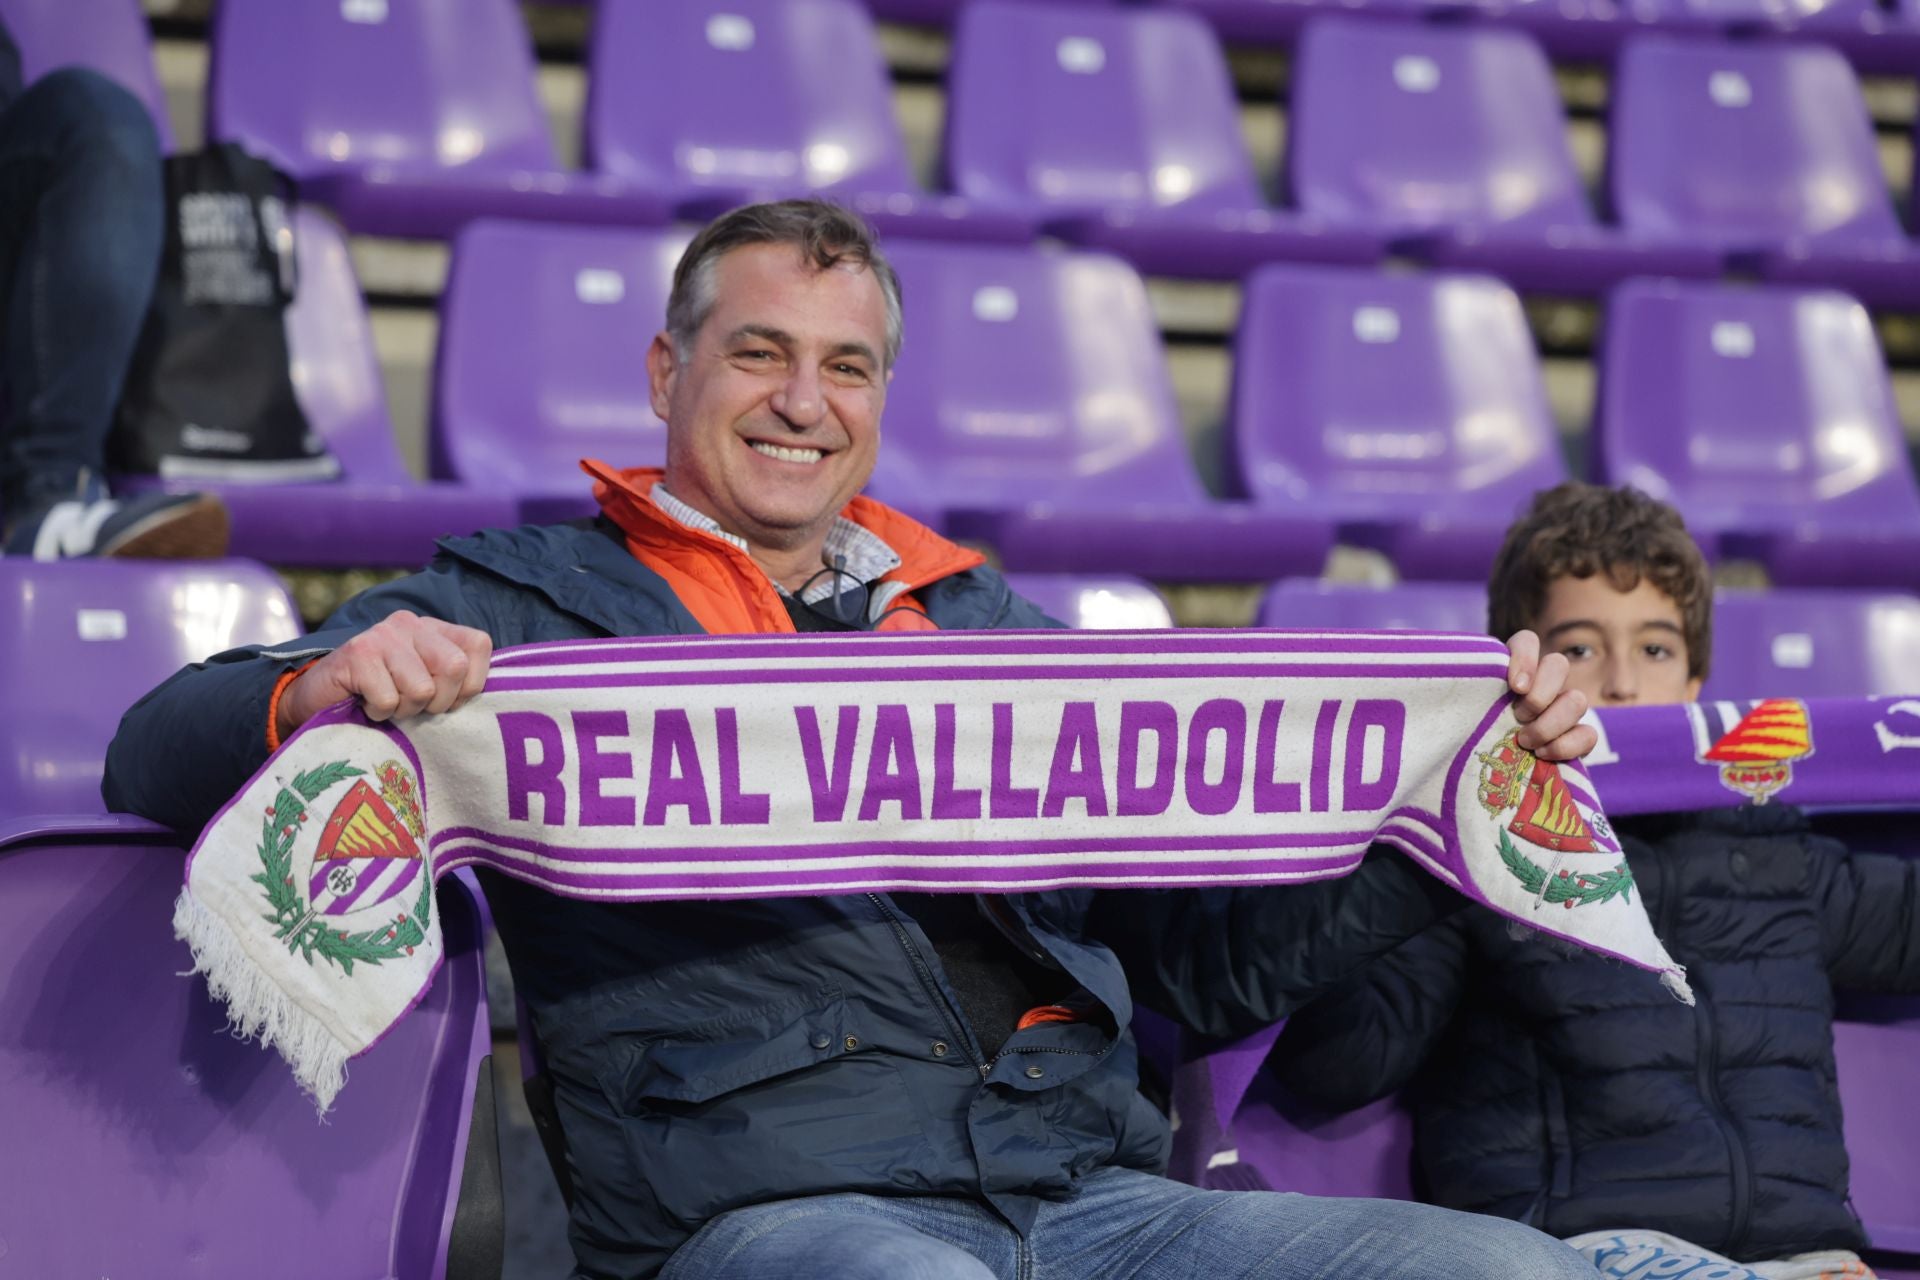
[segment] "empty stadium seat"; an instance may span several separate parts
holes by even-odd
[[[1859,697],[1920,693],[1920,598],[1899,594],[1806,590],[1779,590],[1770,592],[1722,592],[1715,599],[1712,666],[1702,697],[1743,699],[1776,696],[1803,697]]]
[[[515,522],[516,507],[509,495],[449,484],[424,484],[412,479],[398,453],[367,317],[343,236],[323,215],[303,208],[295,216],[299,290],[286,318],[293,385],[311,428],[323,438],[342,468],[338,480],[312,483],[213,484],[190,478],[123,477],[116,488],[213,489],[226,501],[233,515],[232,552],[277,564],[326,566],[419,565],[431,556],[437,538]]]
[[[1265,508],[1312,515],[1336,524],[1340,541],[1379,550],[1407,577],[1483,580],[1507,526],[1536,491],[1564,480],[1566,471],[1526,321],[1512,289],[1485,276],[1408,276],[1339,269],[1265,267],[1248,280],[1237,338],[1230,439],[1245,492]]]
[[[1603,334],[1598,411],[1590,473],[1597,481],[1634,486],[1677,507],[1708,556],[1759,560],[1779,583],[1827,586],[1920,586],[1920,500],[1875,334],[1864,308],[1846,295],[1825,291],[1777,288],[1739,289],[1636,280],[1611,295]]]
[[[1259,626],[1296,629],[1357,630],[1401,630],[1485,634],[1487,620],[1486,592],[1480,585],[1459,583],[1402,583],[1387,587],[1325,582],[1314,579],[1291,579],[1275,583],[1263,597],[1257,620]]]
[[[1647,0],[1629,10],[1615,0],[1157,0],[1162,5],[1201,15],[1227,40],[1266,43],[1293,41],[1303,24],[1328,14],[1355,13],[1391,17],[1487,17],[1531,31],[1554,55],[1583,60],[1609,57],[1624,37],[1646,24],[1640,14],[1650,6]]]
[[[1715,276],[1721,256],[1708,246],[1600,226],[1590,209],[1567,140],[1560,94],[1545,55],[1533,40],[1517,30],[1324,17],[1305,26],[1293,65],[1287,166],[1293,197],[1302,210],[1337,224],[1371,224],[1390,229],[1412,253],[1446,265],[1495,271],[1521,287],[1572,293],[1600,290],[1631,275]]]
[[[992,542],[1010,569],[1055,572],[1124,572],[1161,580],[1255,580],[1320,569],[1329,545],[1329,531],[1320,520],[1209,499],[1189,455],[1143,285],[1133,269],[1104,255],[898,241],[888,251],[903,281],[907,338],[885,409],[886,442],[870,493],[916,514],[930,515],[950,535]]]
[[[971,0],[865,0],[867,8],[879,19],[896,22],[927,26],[946,26],[969,4]],[[1055,4],[1083,3],[1095,5],[1111,5],[1118,0],[1043,0]]]
[[[692,0],[664,5],[648,0],[601,0],[593,22],[584,142],[588,167],[641,188],[666,194],[686,213],[704,218],[754,199],[819,193],[851,204],[884,233],[1022,242],[1032,239],[1032,220],[1007,212],[974,208],[963,198],[922,193],[911,176],[903,137],[893,112],[890,78],[870,17],[856,0]]]
[[[1836,1021],[1835,1053],[1851,1179],[1851,1201],[1874,1246],[1920,1254],[1920,1198],[1913,1193],[1920,1184],[1920,1117],[1910,1105],[1920,1054],[1920,997],[1888,1001],[1873,1021]]]
[[[1236,279],[1255,264],[1276,259],[1355,262],[1376,260],[1384,248],[1381,233],[1266,207],[1238,126],[1238,108],[1223,54],[1213,34],[1194,16],[1171,11],[1033,6],[977,0],[959,18],[949,70],[945,163],[949,187],[983,206],[1032,216],[1069,241],[1118,253],[1146,272]]]
[[[1901,229],[1878,158],[1874,134],[1854,72],[1833,48],[1785,43],[1740,43],[1647,36],[1624,45],[1613,80],[1609,168],[1612,205],[1623,226],[1646,234],[1691,239],[1723,248],[1735,265],[1777,280],[1833,283],[1874,304],[1920,306],[1920,253]]]
[[[172,133],[154,62],[147,22],[139,0],[0,0],[0,20],[20,51],[22,76],[29,83],[52,70],[68,66],[89,67],[119,82],[136,96],[152,116],[163,152],[172,149]]]
[[[201,978],[182,978],[192,960],[170,925],[186,853],[176,844],[90,841],[0,847],[0,1026],[0,1123],[11,1155],[0,1167],[8,1272],[34,1277],[324,1275],[498,1280],[502,1231],[481,938],[474,905],[457,883],[443,881],[437,900],[447,954],[431,989],[378,1045],[352,1063],[349,1082],[323,1124],[276,1053],[226,1034],[226,1017]]]
[[[665,457],[664,426],[652,411],[645,355],[652,338],[663,326],[672,273],[688,238],[685,233],[482,221],[466,227],[455,241],[447,287],[442,299],[431,435],[434,475],[515,495],[522,520],[543,521],[592,514],[597,508],[578,461],[592,456],[616,466],[662,465]]]
[[[261,566],[241,561],[189,562],[90,560],[41,563],[17,556],[0,561],[0,708],[0,845],[29,829],[44,829],[44,818],[104,814],[100,785],[105,749],[127,707],[181,667],[240,644],[286,642],[301,633],[291,600],[277,578]]]
[[[1083,577],[1064,575],[1010,574],[1007,582],[1017,594],[1042,608],[1048,615],[1077,629],[1118,630],[1172,627],[1173,620],[1165,600],[1148,584],[1133,577]]]
[[[511,0],[223,0],[214,10],[207,101],[208,136],[241,142],[301,180],[303,196],[332,206],[355,231],[404,236],[442,237],[476,216],[537,217],[643,225],[663,223],[671,210],[664,199],[603,177],[559,171],[544,112],[536,95],[534,54],[519,9]]]

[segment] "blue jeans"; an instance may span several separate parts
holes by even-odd
[[[837,1194],[746,1207],[714,1218],[673,1255],[659,1280],[1176,1280],[1594,1280],[1593,1266],[1568,1246],[1515,1222],[1400,1201],[1314,1198],[1284,1193],[1203,1190],[1139,1172],[1108,1167],[1089,1176],[1073,1199],[1043,1205],[1031,1234],[1023,1240],[983,1203],[952,1197],[883,1197]]]
[[[90,70],[67,67],[36,80],[0,113],[0,335],[8,395],[0,437],[0,512],[22,513],[77,494],[84,481],[99,475],[125,372],[134,352],[157,275],[164,225],[164,188],[154,127],[144,107],[126,89]]]

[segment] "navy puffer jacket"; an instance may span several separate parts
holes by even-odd
[[[1523,1220],[1559,1237],[1614,1227],[1655,1227],[1748,1262],[1819,1249],[1865,1247],[1851,1207],[1833,1050],[1834,989],[1920,992],[1920,861],[1854,853],[1812,833],[1795,808],[1773,805],[1621,821],[1619,827],[1643,899],[1668,950],[1687,968],[1698,1006],[1678,1004],[1649,973],[1512,935],[1503,921],[1481,908],[1462,912],[1364,970],[1292,1018],[1271,1061],[1286,1086],[1317,1102],[1344,1110],[1409,1085],[1416,1118],[1416,1155],[1428,1197],[1444,1205]]]
[[[705,1220],[740,1205],[840,1191],[980,1197],[1023,1230],[1044,1198],[1070,1196],[1078,1178],[1105,1165],[1160,1169],[1170,1140],[1166,1121],[1139,1097],[1131,1018],[1134,998],[1208,1034],[1241,1034],[1284,1016],[1300,1002],[1456,909],[1464,901],[1399,855],[1382,855],[1345,878],[1308,885],[1209,892],[1064,892],[980,899],[984,921],[1060,975],[1066,1002],[1096,1010],[1088,1020],[1017,1030],[991,1059],[983,1053],[922,929],[885,894],[656,905],[572,901],[483,872],[494,920],[547,1056],[575,1189],[570,1232],[581,1278],[648,1277]],[[318,632],[281,651],[237,650],[183,671],[131,709],[109,751],[105,789],[109,804],[195,833],[264,760],[268,700],[276,678],[400,608],[485,630],[501,645],[612,635],[699,634],[702,629],[661,578],[628,553],[617,530],[603,520],[450,539],[429,570],[362,594]],[[915,590],[942,629],[1055,626],[983,567]]]

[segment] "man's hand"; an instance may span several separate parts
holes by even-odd
[[[275,731],[282,740],[322,709],[350,696],[359,696],[366,717],[376,721],[404,718],[421,712],[440,713],[457,708],[483,689],[490,662],[493,640],[484,632],[399,610],[316,662],[289,685],[279,701]]]
[[[1549,761],[1566,761],[1581,758],[1597,745],[1597,731],[1579,722],[1589,706],[1584,693],[1564,688],[1570,666],[1564,656],[1555,652],[1541,659],[1539,637],[1529,630],[1522,630],[1508,641],[1510,656],[1508,676],[1509,687],[1519,698],[1513,710],[1522,727],[1517,738],[1518,745]]]

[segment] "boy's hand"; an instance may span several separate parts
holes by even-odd
[[[486,680],[493,640],[485,632],[400,610],[352,638],[306,670],[286,688],[277,708],[276,731],[281,740],[324,708],[349,696],[360,696],[365,716],[376,721],[404,718],[421,712],[438,713],[454,709],[481,691]]]
[[[1519,631],[1508,642],[1510,657],[1508,677],[1509,688],[1519,697],[1513,710],[1522,727],[1517,738],[1518,744],[1546,761],[1567,761],[1581,758],[1595,747],[1599,737],[1592,727],[1578,723],[1588,708],[1587,697],[1578,691],[1564,688],[1569,669],[1566,657],[1556,653],[1541,659],[1539,637],[1529,630]]]

